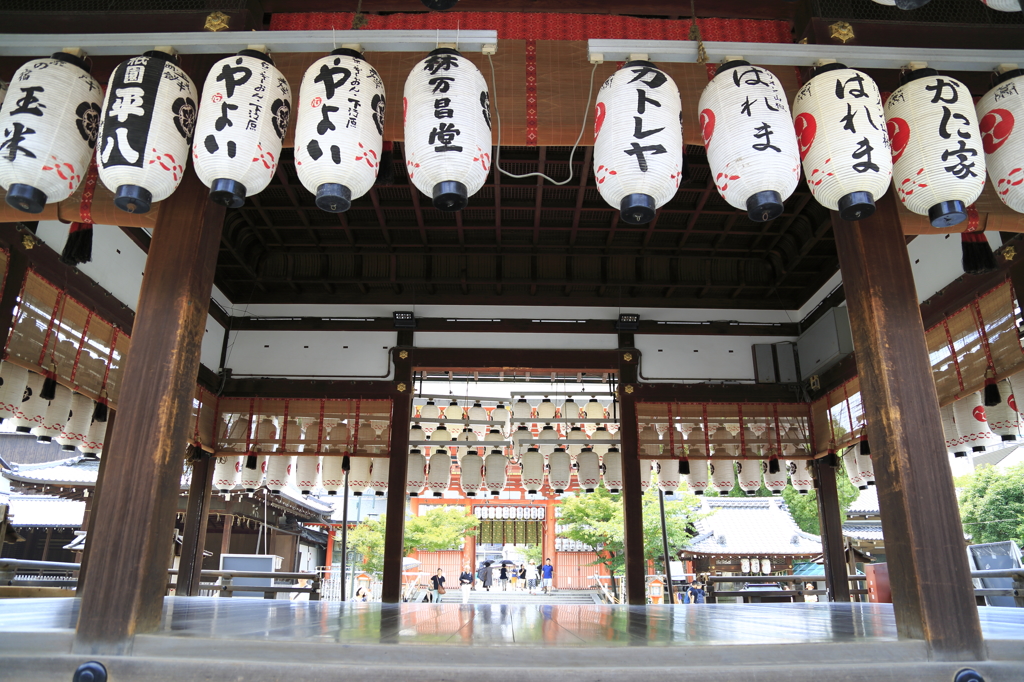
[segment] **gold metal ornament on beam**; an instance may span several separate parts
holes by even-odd
[[[407,387],[407,385],[403,382],[404,383],[399,383],[396,387],[397,392],[402,392],[406,391]]]
[[[632,353],[626,352],[628,353],[624,353],[623,357],[624,361],[628,362],[632,361],[633,357]]]
[[[230,16],[220,11],[216,11],[209,14],[206,18],[204,26],[204,30],[215,32],[229,29]]]
[[[1001,252],[1005,260],[1009,262],[1015,258],[1016,253],[1015,248],[1011,245],[1003,248]]]
[[[628,394],[632,394],[634,391],[634,387],[631,385],[626,385],[624,391]]]
[[[403,350],[399,352],[399,358],[405,360],[403,359],[407,359],[409,355],[408,351],[404,350]]]
[[[839,21],[829,26],[831,32],[830,37],[833,39],[841,40],[845,44],[856,37],[852,26],[847,21]]]

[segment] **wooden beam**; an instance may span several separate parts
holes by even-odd
[[[122,385],[120,414],[103,454],[108,463],[102,496],[97,500],[93,531],[87,543],[92,546],[92,578],[83,591],[74,650],[85,655],[128,653],[135,634],[153,631],[159,626],[163,597],[166,587],[169,550],[187,432],[192,423],[191,409],[224,214],[224,208],[208,201],[206,188],[189,168],[180,187],[163,206],[154,235],[140,294],[131,354],[127,357]],[[132,520],[132,533],[123,533],[125,520]]]
[[[106,471],[107,458],[101,456],[97,474],[97,480],[87,504],[87,515],[83,519],[82,530],[86,531],[86,544],[81,556],[80,566],[76,591],[76,596],[81,598],[87,581],[88,569],[91,557],[89,538],[89,534],[95,526],[95,511],[99,502]],[[110,443],[114,424],[116,420],[116,410],[108,410],[108,414],[104,438],[104,445]]]
[[[404,557],[404,526],[406,506],[405,486],[408,472],[409,437],[409,423],[412,412],[413,378],[413,332],[409,330],[399,331],[398,346],[406,352],[406,357],[401,357],[402,351],[394,356],[395,378],[391,425],[391,440],[389,454],[389,479],[386,511],[387,515],[385,532],[383,580],[381,598],[383,603],[400,604],[402,595],[402,561]]]
[[[643,517],[643,497],[639,453],[639,438],[636,407],[636,393],[639,355],[634,347],[633,334],[620,334],[619,341],[618,359],[619,379],[617,398],[620,408],[620,426],[619,433],[623,475],[622,502],[623,506],[626,588],[629,605],[641,606],[646,604],[646,562],[644,556]]]
[[[192,461],[192,476],[188,495],[179,568],[176,585],[176,595],[181,596],[194,596],[198,595],[208,523],[215,459],[208,453],[199,450],[198,458]]]
[[[892,191],[878,201],[874,216],[856,223],[846,222],[833,212],[834,230],[849,311],[875,472],[898,634],[901,639],[923,639],[929,644],[933,658],[944,660],[981,660],[985,652],[964,545],[964,540],[918,303],[913,275]]]
[[[816,488],[816,493],[826,581],[829,601],[838,602],[850,602],[850,592],[845,563],[844,541],[836,478],[837,470],[829,465],[826,458],[813,460]]]
[[[0,337],[5,347],[14,323],[14,314],[27,272],[29,268],[29,260],[21,249],[10,248],[0,298]]]

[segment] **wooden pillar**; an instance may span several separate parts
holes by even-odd
[[[402,560],[404,556],[404,527],[406,507],[405,484],[407,477],[409,442],[409,429],[412,406],[413,382],[412,348],[413,336],[411,329],[398,332],[398,343],[393,356],[395,371],[394,377],[395,389],[393,400],[389,457],[389,482],[387,500],[387,517],[385,533],[384,566],[382,585],[382,603],[400,603],[402,595]]]
[[[223,527],[220,552],[221,556],[230,553],[231,540],[233,527],[233,515],[229,513],[223,517]]]
[[[46,561],[48,557],[50,546],[52,539],[53,528],[51,527],[46,529],[46,531],[42,553],[39,561]]]
[[[969,571],[963,535],[914,280],[893,194],[889,193],[879,201],[874,216],[856,223],[845,222],[833,211],[832,219],[853,335],[859,379],[871,446],[899,638],[927,640],[934,658],[945,660],[981,659],[985,651]]]
[[[90,546],[89,535],[94,527],[95,509],[99,503],[106,467],[107,460],[101,452],[96,484],[93,489],[87,508],[87,513],[83,520],[82,530],[86,531],[86,540],[84,549],[81,555],[80,566],[76,591],[76,596],[81,597],[84,591],[90,554]],[[108,410],[108,414],[104,438],[104,448],[110,441],[116,417],[116,410]]]
[[[827,464],[826,459],[820,458],[813,461],[814,472],[817,483],[816,494],[821,535],[825,574],[829,601],[842,602],[850,602],[850,589],[846,571],[844,545],[837,487],[836,470]]]
[[[5,348],[14,320],[14,312],[24,281],[29,265],[28,259],[23,252],[15,248],[10,248],[6,271],[4,275],[2,295],[0,295],[0,340]]]
[[[192,476],[187,501],[181,553],[175,593],[179,596],[196,596],[199,591],[208,524],[215,459],[208,453],[200,450],[199,458],[192,462]]]
[[[119,401],[120,413],[102,457],[107,461],[102,494],[97,501],[87,545],[91,550],[91,578],[83,590],[74,651],[85,654],[124,654],[130,652],[133,635],[157,629],[167,581],[167,550],[171,543],[188,429],[193,424],[191,410],[225,209],[207,200],[208,191],[190,168],[174,195],[163,202],[148,256],[133,330],[131,351],[126,361]],[[124,524],[130,521],[132,532],[124,533]]]
[[[644,558],[643,517],[643,495],[639,454],[639,437],[636,413],[636,392],[638,376],[637,365],[640,353],[634,348],[633,335],[619,333],[620,359],[618,396],[620,425],[619,436],[622,455],[623,479],[622,499],[624,524],[626,587],[629,605],[646,605],[646,568]]]

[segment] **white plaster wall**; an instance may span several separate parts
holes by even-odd
[[[232,369],[233,376],[302,377],[383,379],[390,378],[392,373],[389,352],[397,342],[397,332],[267,331],[237,331],[230,334],[226,366]]]
[[[415,347],[434,348],[551,349],[555,350],[598,349],[614,349],[618,347],[617,336],[608,334],[575,334],[561,333],[545,334],[523,333],[510,334],[506,333],[464,333],[454,334],[443,332],[424,332],[413,335]]]
[[[720,380],[753,381],[755,377],[752,348],[753,344],[795,341],[797,337],[700,336],[644,335],[639,333],[635,338],[636,347],[641,351],[640,374],[642,380],[650,382],[665,382],[709,379]]]

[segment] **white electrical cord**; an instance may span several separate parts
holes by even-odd
[[[594,64],[591,73],[587,104],[585,109],[584,120],[578,137],[571,151],[569,161],[570,176],[565,181],[556,181],[542,173],[536,172],[518,175],[511,173],[500,168],[501,130],[501,122],[500,113],[496,99],[497,92],[495,71],[491,55],[487,54],[492,77],[491,89],[492,93],[491,99],[494,107],[495,116],[497,123],[497,145],[495,155],[495,169],[506,176],[519,179],[531,177],[541,177],[556,185],[565,185],[573,180],[573,167],[572,163],[575,152],[586,129],[596,70],[598,63]]]

